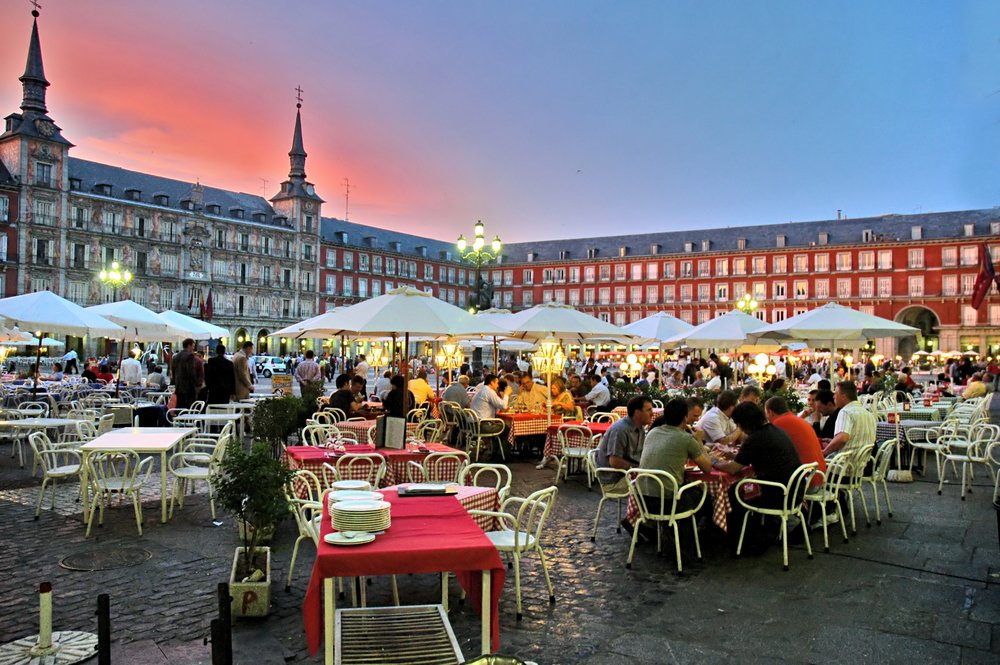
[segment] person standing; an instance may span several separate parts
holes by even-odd
[[[78,355],[75,349],[72,349],[64,355],[62,360],[65,367],[65,374],[74,374],[78,373]]]
[[[324,383],[322,370],[314,358],[315,353],[311,350],[307,350],[302,361],[297,366],[295,370],[295,377],[300,386],[301,394],[305,394],[310,389],[322,395]]]
[[[142,379],[142,367],[140,361],[131,356],[122,359],[119,374],[120,381],[126,385],[137,385],[141,383]]]
[[[242,348],[234,356],[233,360],[235,385],[234,390],[234,395],[236,400],[246,399],[253,392],[253,383],[250,371],[253,342],[243,342]]]
[[[195,340],[187,337],[182,344],[182,351],[174,356],[171,368],[171,381],[175,388],[175,393],[177,397],[176,408],[189,408],[195,400],[198,393],[204,385],[205,381],[204,364],[203,360],[194,353]]]
[[[207,404],[224,404],[229,403],[235,394],[236,388],[234,362],[225,357],[226,347],[221,343],[216,346],[216,355],[207,361],[205,369],[205,379],[207,390]]]

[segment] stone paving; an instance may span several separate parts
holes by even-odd
[[[588,540],[599,493],[589,492],[580,477],[562,484],[545,545],[558,601],[550,607],[537,561],[530,558],[523,564],[524,621],[515,622],[513,582],[507,582],[501,602],[503,652],[542,664],[782,662],[835,663],[879,662],[994,663],[1000,661],[1000,558],[995,517],[985,473],[978,473],[975,492],[962,502],[953,483],[938,497],[935,483],[892,484],[893,518],[859,532],[846,546],[833,536],[830,554],[823,554],[821,532],[812,531],[816,557],[809,561],[801,544],[790,551],[791,571],[782,573],[780,545],[757,557],[734,558],[715,533],[703,536],[704,561],[685,556],[685,574],[676,574],[671,546],[659,557],[651,544],[639,545],[631,571],[624,568],[629,536],[616,533],[611,505],[594,544]],[[144,505],[144,536],[138,539],[129,505],[107,511],[105,525],[86,540],[70,483],[61,486],[59,508],[33,520],[36,480],[13,465],[7,445],[0,446],[0,511],[5,525],[0,546],[0,644],[37,632],[35,588],[42,580],[54,583],[56,629],[95,631],[96,595],[110,593],[116,663],[209,663],[208,648],[202,644],[215,613],[215,585],[227,577],[238,535],[230,517],[220,515],[224,525],[213,526],[204,494],[190,498],[169,524],[159,525],[157,486]],[[267,619],[237,623],[238,663],[323,662],[305,651],[300,607],[314,554],[308,542],[302,546],[291,592],[282,590],[296,530],[290,519],[278,531],[274,544],[273,612]],[[57,562],[68,553],[135,545],[151,551],[152,559],[135,567],[95,572],[65,571]],[[477,653],[479,619],[468,607],[459,607],[457,585],[452,587],[452,624],[467,656]],[[400,576],[399,585],[404,603],[438,602],[437,576]],[[551,484],[555,470],[538,471],[528,462],[513,462],[516,495]],[[390,603],[387,581],[376,579],[369,590],[370,605]]]

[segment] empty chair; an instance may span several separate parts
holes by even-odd
[[[613,423],[620,419],[619,415],[612,412],[596,412],[589,416],[589,421],[595,423]]]
[[[606,484],[599,481],[597,484],[602,494],[598,506],[590,542],[596,542],[596,535],[603,507],[608,500],[615,500],[617,505],[616,532],[620,534],[622,517],[621,510],[621,501],[629,497],[628,485],[620,485],[616,483]],[[591,477],[598,478],[598,472],[604,472],[618,475],[624,479],[627,474],[626,470],[609,467],[598,467],[596,460],[597,448],[588,451],[587,460],[588,467]]]
[[[339,421],[334,411],[321,410],[312,414],[311,418],[316,424],[327,425],[332,425]],[[339,411],[342,415],[343,412],[338,409],[335,411]],[[339,420],[344,420],[341,417]]]
[[[328,414],[333,423],[341,422],[347,420],[347,416],[344,411],[338,408],[328,408],[323,411],[323,413]],[[315,413],[314,416],[315,419]]]
[[[289,508],[295,520],[299,534],[294,544],[286,585],[286,591],[290,590],[294,568],[300,543],[306,539],[312,540],[314,545],[318,545],[320,534],[320,526],[319,521],[323,516],[322,495],[323,489],[317,476],[309,470],[299,469],[294,471],[285,488],[285,493]]]
[[[444,425],[442,421],[437,419],[427,419],[418,424],[415,434],[416,438],[425,442],[441,442],[444,429]]]
[[[591,449],[592,437],[591,431],[585,427],[574,425],[561,425],[556,432],[561,451],[557,457],[556,482],[558,483],[561,475],[564,480],[568,479],[571,462],[575,459],[583,465],[587,476],[587,483],[590,488],[592,480],[589,466],[585,464],[588,453]]]
[[[136,452],[128,450],[112,452],[98,452],[88,458],[88,474],[94,493],[87,521],[86,537],[89,537],[93,524],[94,512],[100,507],[99,525],[103,525],[104,509],[115,494],[128,496],[132,501],[138,532],[142,536],[142,511],[140,497],[140,489],[148,479],[152,470],[153,457],[141,459]]]
[[[813,505],[819,505],[821,516],[819,522],[823,530],[824,542],[824,552],[829,552],[829,543],[827,511],[827,504],[834,503],[836,518],[841,527],[844,543],[848,543],[848,536],[846,523],[839,500],[840,496],[840,489],[844,484],[843,476],[850,472],[851,453],[840,452],[829,460],[826,472],[816,471],[823,476],[824,483],[806,492],[804,499],[810,506],[809,514],[811,518]]]
[[[662,532],[660,527],[663,522],[672,527],[675,546],[677,569],[679,573],[683,570],[680,546],[679,520],[690,518],[696,547],[697,557],[701,558],[700,542],[695,515],[704,503],[707,492],[704,482],[699,480],[680,486],[671,474],[665,470],[633,468],[627,472],[629,494],[639,507],[639,515],[634,526],[626,567],[630,568],[641,525],[646,522],[654,522],[657,526],[657,552],[661,552]]]
[[[43,477],[36,506],[35,520],[39,518],[40,510],[47,484],[51,481],[52,503],[52,509],[55,509],[56,490],[57,480],[79,475],[82,463],[80,452],[72,447],[51,442],[46,434],[42,432],[35,432],[29,435],[29,444],[33,450],[35,458],[42,467]]]
[[[338,458],[333,468],[328,464],[324,464],[323,485],[328,488],[332,482],[339,480],[363,480],[368,482],[374,490],[380,487],[387,472],[387,467],[385,458],[378,454],[360,453],[348,453]],[[329,473],[332,468],[333,474]]]
[[[886,504],[888,517],[892,519],[892,508],[888,488],[887,478],[892,456],[898,444],[897,439],[889,439],[882,444],[872,458],[870,474],[862,476],[862,483],[871,485],[876,515],[876,524],[881,525],[881,516],[879,498],[879,487],[881,486]]]
[[[406,423],[419,423],[425,419],[427,415],[427,409],[423,408],[414,408],[407,412],[406,417]]]
[[[1000,426],[988,424],[981,424],[976,426],[966,442],[959,446],[956,441],[942,437],[942,441],[946,447],[942,468],[942,476],[939,480],[938,494],[941,494],[944,477],[944,470],[949,462],[954,466],[961,462],[961,500],[965,500],[967,492],[972,493],[973,468],[975,464],[983,465],[989,474],[991,484],[995,483],[995,474],[993,468],[994,460],[992,454],[994,449],[1000,442]]]
[[[214,443],[188,443],[182,452],[173,454],[168,461],[168,471],[174,478],[174,487],[170,502],[169,515],[172,520],[175,500],[183,508],[184,497],[187,492],[189,483],[204,480],[207,484],[211,516],[214,521],[216,515],[214,501],[213,481],[218,473],[231,438],[227,436]]]
[[[463,486],[492,487],[496,488],[500,504],[509,496],[512,479],[512,474],[510,468],[503,464],[477,463],[471,463],[464,466],[458,483]]]
[[[419,462],[411,461],[407,463],[407,473],[409,482],[452,483],[459,483],[465,466],[469,464],[469,455],[464,452],[432,452]]]
[[[114,414],[105,414],[100,416],[97,427],[97,437],[112,431],[114,423]]]
[[[812,560],[813,555],[805,516],[802,511],[803,499],[813,474],[817,471],[817,463],[801,464],[790,477],[787,484],[755,478],[744,478],[737,483],[735,495],[738,502],[746,509],[737,546],[737,557],[741,554],[748,519],[752,512],[764,516],[774,516],[781,519],[781,536],[783,547],[783,570],[788,571],[788,518],[794,516],[799,518],[806,544],[808,556]],[[750,482],[763,486],[775,488],[781,491],[782,500],[780,506],[772,506],[745,502],[740,493],[740,486]],[[848,463],[848,472],[852,471]]]
[[[514,561],[516,602],[516,617],[519,622],[522,618],[520,562],[524,554],[534,552],[538,554],[549,595],[550,604],[556,601],[542,546],[545,524],[553,506],[558,490],[554,485],[537,491],[525,498],[511,497],[504,501],[500,511],[490,511],[470,510],[469,514],[490,516],[497,519],[501,529],[486,532],[486,535],[501,553],[512,555]]]
[[[501,458],[505,459],[502,442],[500,436],[504,427],[504,421],[498,418],[481,418],[478,413],[471,409],[463,409],[463,428],[470,456],[474,447],[476,461],[478,462],[481,449],[484,441],[489,442],[496,442]]]

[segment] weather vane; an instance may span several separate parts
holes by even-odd
[[[38,10],[42,8],[38,0],[29,0],[30,4],[34,7],[32,14],[33,16],[37,17],[39,13]]]
[[[297,104],[297,108],[300,108],[303,100],[302,96],[303,90],[300,85],[295,88],[296,94]]]

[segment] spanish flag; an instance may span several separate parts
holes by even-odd
[[[981,262],[981,269],[974,286],[972,294],[971,305],[974,309],[979,309],[985,300],[995,282],[1000,290],[1000,279],[998,279],[992,259],[990,251],[985,241],[981,246],[980,256]]]

